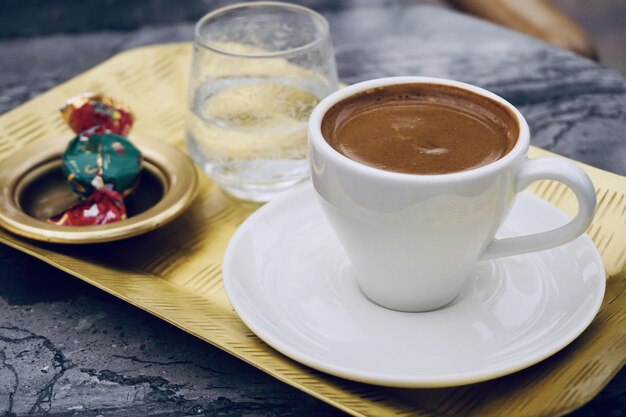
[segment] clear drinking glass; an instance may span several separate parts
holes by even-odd
[[[336,90],[338,86],[337,73],[327,20],[319,14],[305,7],[280,2],[255,2],[238,4],[218,9],[205,16],[197,23],[189,89],[189,110],[186,129],[187,146],[190,153],[207,174],[228,192],[240,198],[258,201],[264,201],[308,177],[307,122],[311,111],[322,98]]]

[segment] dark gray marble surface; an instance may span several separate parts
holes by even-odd
[[[0,416],[45,415],[127,416],[152,415],[288,416],[339,415],[343,414],[199,340],[72,277],[12,249],[0,245]],[[608,170],[626,175],[626,81],[618,74],[579,57],[492,25],[435,8],[415,6],[407,2],[368,1],[362,6],[350,1],[342,8],[324,6],[327,2],[318,2],[330,21],[341,79],[347,83],[389,75],[427,75],[453,78],[483,86],[507,98],[524,112],[534,133],[533,143]],[[122,50],[146,44],[192,39],[192,23],[180,23],[121,32],[103,32],[75,35],[59,35],[0,41],[0,114]],[[622,371],[596,399],[576,413],[580,416],[626,415],[626,371]]]

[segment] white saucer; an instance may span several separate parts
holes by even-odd
[[[572,341],[590,324],[600,307],[605,287],[605,275],[600,256],[590,238],[585,235],[562,247],[526,255],[506,258],[478,264],[463,293],[448,307],[428,313],[407,313],[388,310],[369,301],[361,292],[352,276],[349,262],[319,208],[311,185],[307,184],[274,200],[257,211],[244,222],[230,241],[223,263],[224,284],[233,306],[246,325],[263,340],[279,351],[297,361],[330,374],[366,383],[403,387],[437,387],[467,384],[494,378],[528,367],[557,352]],[[505,223],[502,235],[517,235],[552,228],[566,222],[566,216],[549,204],[528,193],[521,193]]]

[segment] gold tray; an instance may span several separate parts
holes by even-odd
[[[259,206],[228,198],[214,183],[202,177],[197,198],[183,215],[162,228],[140,236],[117,242],[80,246],[67,246],[33,242],[0,229],[0,241],[36,257],[143,309],[232,354],[285,382],[354,415],[365,416],[491,415],[498,416],[561,415],[586,403],[605,386],[626,361],[626,184],[626,178],[583,165],[597,186],[598,212],[588,232],[602,254],[609,280],[602,309],[587,331],[558,354],[528,369],[496,380],[461,387],[438,389],[391,389],[347,381],[312,370],[281,355],[252,334],[235,314],[222,287],[221,261],[228,240],[240,223]],[[191,46],[187,44],[173,44],[136,49],[120,54],[0,117],[0,160],[26,144],[57,135],[71,135],[57,112],[67,98],[86,91],[105,92],[129,103],[137,114],[136,133],[165,140],[182,149],[187,85]],[[531,186],[532,191],[572,215],[577,204],[570,191],[559,183],[544,181]],[[533,147],[532,157],[549,153]]]

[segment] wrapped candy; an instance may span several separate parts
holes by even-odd
[[[126,210],[123,198],[131,192],[137,184],[142,163],[142,156],[139,150],[125,137],[129,132],[134,122],[134,116],[127,105],[120,101],[106,95],[86,93],[68,100],[61,110],[63,118],[77,135],[69,143],[62,159],[63,171],[69,184],[74,191],[82,195],[86,199],[60,214],[48,220],[52,224],[72,226],[99,225],[126,219]]]
[[[62,162],[63,171],[68,182],[74,191],[84,196],[89,196],[93,191],[106,188],[114,190],[126,197],[137,184],[142,163],[142,156],[139,150],[127,139],[123,136],[111,133],[95,133],[96,127],[81,133],[70,141],[66,150],[63,155]]]
[[[109,132],[122,135],[126,135],[129,133],[135,118],[129,107],[124,103],[109,96],[98,94],[85,93],[68,100],[65,105],[61,110],[62,115],[64,119],[75,133],[80,133],[95,127],[94,133],[101,133]]]
[[[102,189],[94,192],[86,199],[60,214],[49,219],[48,222],[59,225],[74,226],[102,225],[118,221],[126,218],[126,208],[122,196],[117,192],[106,189]]]

